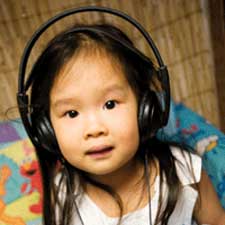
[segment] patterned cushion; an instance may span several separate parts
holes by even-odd
[[[42,207],[41,203],[42,199],[42,189],[40,173],[38,162],[35,155],[33,147],[30,141],[27,137],[26,133],[19,119],[14,121],[0,123],[0,205],[4,207],[0,213],[0,225],[40,225],[41,223]]]

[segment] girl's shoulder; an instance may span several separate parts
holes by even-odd
[[[171,151],[171,152],[175,160],[175,164],[177,175],[182,185],[190,185],[199,182],[201,178],[202,162],[201,157],[189,151],[183,150],[181,148],[172,146],[170,147]]]

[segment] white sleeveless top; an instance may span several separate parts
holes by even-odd
[[[178,159],[175,163],[176,168],[178,177],[180,179],[182,186],[182,190],[174,210],[169,220],[168,225],[192,225],[192,217],[193,211],[198,194],[197,191],[190,186],[192,184],[200,181],[201,171],[201,159],[198,155],[190,154],[190,158],[188,153],[183,153],[180,149],[175,147],[171,147],[171,151],[174,157]],[[113,218],[106,215],[86,194],[82,194],[82,198],[77,197],[76,201],[78,206],[80,215],[82,219],[84,225],[116,225],[118,222],[118,218]],[[127,214],[122,217],[121,225],[149,225],[149,209],[148,204],[143,208],[138,210]],[[153,225],[156,218],[157,211],[158,207],[159,191],[159,176],[155,179],[154,190],[154,195],[151,201],[151,209],[152,225]],[[82,225],[76,212],[75,211],[72,225]],[[165,183],[163,186],[163,198],[165,199],[168,193],[167,187]],[[193,171],[190,170],[192,164]],[[194,173],[194,179],[192,174],[192,173]]]

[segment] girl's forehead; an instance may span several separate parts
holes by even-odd
[[[116,84],[118,85],[127,86],[128,84],[126,77],[121,65],[118,60],[109,55],[105,54],[91,54],[89,55],[85,54],[73,57],[64,67],[60,72],[56,78],[51,89],[51,93],[57,94],[59,92],[66,92],[69,88],[71,93],[72,89],[75,92],[84,90],[89,87],[91,88],[95,88],[97,87],[102,88],[102,86],[112,86]]]
[[[81,80],[88,80],[90,82],[95,79],[100,78],[106,81],[109,79],[120,78],[121,81],[126,79],[123,67],[119,61],[120,60],[108,53],[100,52],[91,53],[87,54],[84,50],[84,54],[82,51],[79,55],[74,55],[63,67],[58,74],[53,85],[58,85],[64,82],[69,82],[72,80],[76,80],[78,84]]]

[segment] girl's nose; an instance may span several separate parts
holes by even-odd
[[[102,118],[95,116],[97,115],[92,115],[87,118],[86,117],[86,121],[84,129],[84,138],[87,139],[91,137],[97,137],[107,135],[108,131],[108,130]]]

